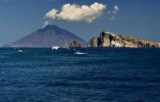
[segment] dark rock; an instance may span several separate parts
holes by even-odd
[[[89,46],[94,47],[98,47],[98,38],[94,37],[89,41],[90,46],[89,44]]]
[[[71,48],[82,47],[80,42],[75,40],[71,42],[70,45]]]

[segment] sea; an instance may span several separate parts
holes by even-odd
[[[68,49],[63,49],[53,50],[50,48],[37,48],[33,49],[29,48],[14,49],[10,48],[1,48],[0,51],[0,102],[160,102],[160,49],[152,49],[118,48],[90,48]],[[80,51],[82,54],[75,54],[76,51]]]

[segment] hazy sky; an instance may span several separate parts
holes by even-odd
[[[25,36],[38,29],[43,27],[44,22],[50,22],[61,27],[66,29],[76,34],[85,40],[89,40],[93,36],[98,36],[101,31],[109,31],[115,33],[121,34],[130,35],[135,37],[153,41],[160,41],[160,0],[0,0],[0,46],[17,40],[20,38]],[[67,16],[66,14],[71,12],[73,7],[76,12],[80,9],[79,13],[73,14],[72,18],[69,13]],[[53,18],[44,16],[53,9],[52,14],[51,12]],[[64,5],[68,4],[69,10],[61,10]],[[88,11],[85,11],[85,9],[82,9],[82,5],[86,5]],[[98,11],[92,9],[91,4],[94,8],[98,7]],[[94,3],[96,2],[102,6],[95,6]],[[53,16],[54,10],[58,10]],[[82,12],[83,16],[77,14],[81,14]]]

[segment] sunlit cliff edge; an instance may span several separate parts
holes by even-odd
[[[90,39],[88,46],[91,47],[111,47],[115,48],[119,47],[132,48],[160,48],[160,43],[158,42],[153,42],[149,41],[136,38],[129,36],[123,35],[119,35],[109,32],[101,32],[99,37],[94,37]]]

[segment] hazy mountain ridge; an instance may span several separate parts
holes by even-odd
[[[23,37],[23,38],[16,41],[10,44],[5,45],[4,47],[36,47],[34,48],[41,47],[47,47],[58,46],[62,47],[67,45],[68,47],[72,41],[75,40],[76,40],[82,43],[82,45],[86,45],[86,42],[85,41],[74,34],[70,32],[55,25],[47,25],[47,26],[32,33],[25,37]]]

